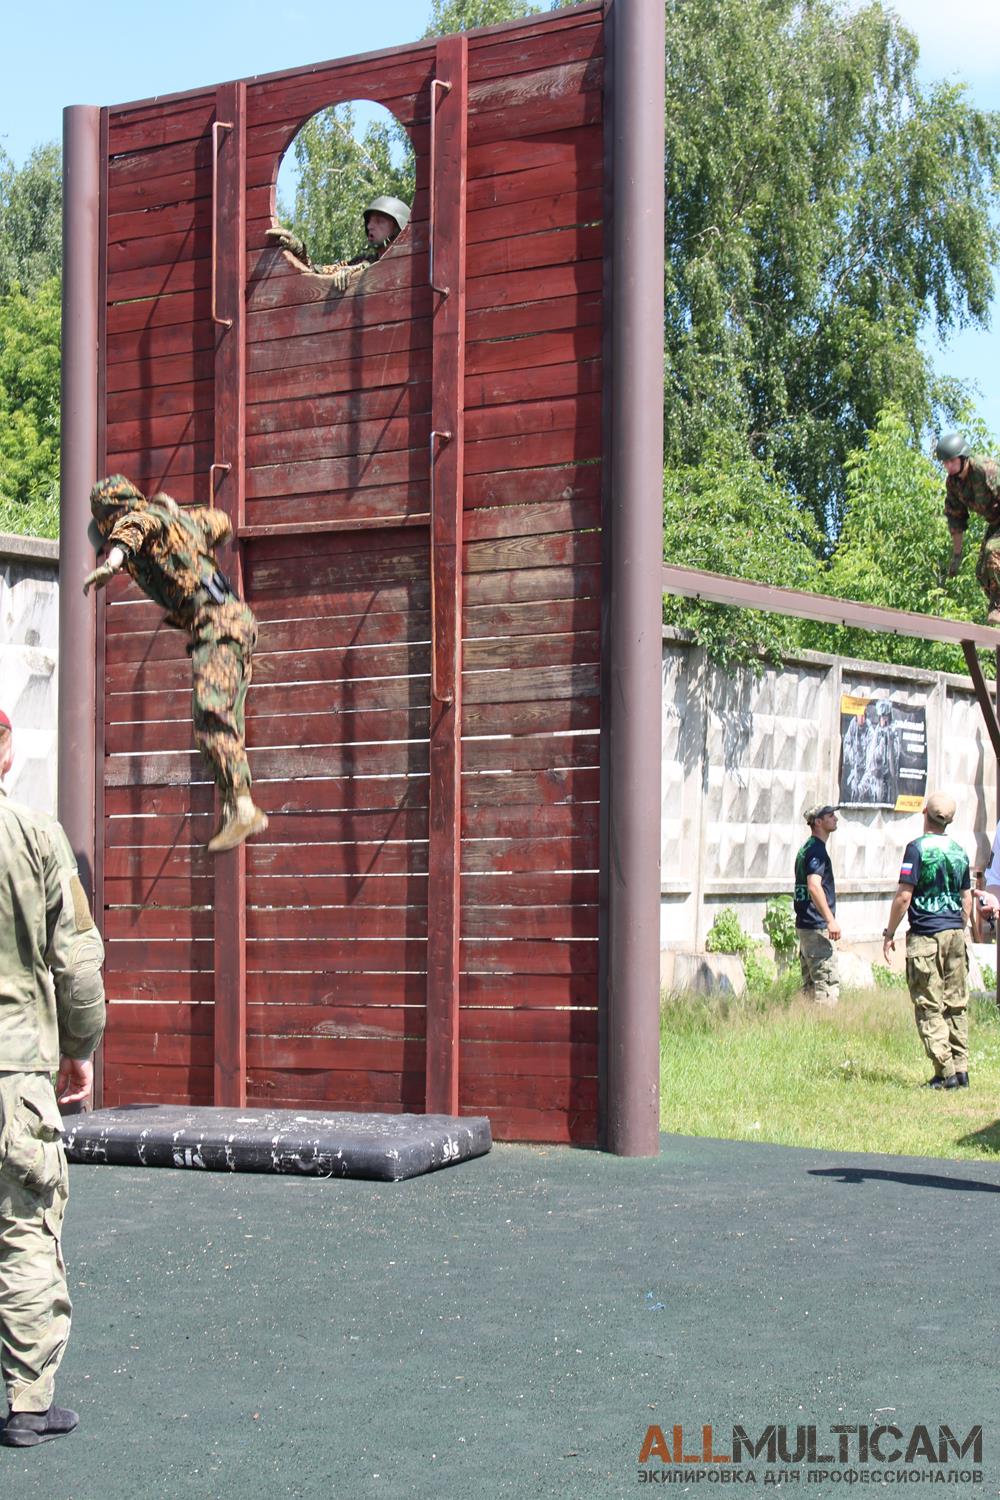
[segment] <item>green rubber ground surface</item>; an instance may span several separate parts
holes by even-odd
[[[1000,1421],[996,1415],[999,1165],[866,1156],[665,1136],[660,1159],[633,1161],[561,1149],[496,1147],[488,1157],[397,1185],[85,1166],[72,1167],[66,1248],[77,1315],[56,1398],[82,1412],[78,1433],[25,1454],[0,1448],[0,1496],[28,1500],[260,1500],[389,1497],[602,1497],[655,1492],[639,1479],[639,1449],[649,1424],[683,1424],[686,1448],[711,1422],[719,1452],[737,1422],[758,1436],[768,1424],[817,1424],[822,1438],[836,1423],[949,1424],[959,1437],[984,1424],[983,1485],[935,1484],[937,1493],[996,1496],[1000,1477]],[[657,1494],[771,1493],[756,1462],[756,1484],[656,1483]],[[807,1482],[783,1487],[822,1500],[848,1485]]]

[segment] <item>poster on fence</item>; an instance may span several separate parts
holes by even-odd
[[[925,706],[896,702],[886,697],[869,697],[844,694],[841,698],[841,746],[840,801],[842,805],[888,807],[898,812],[915,812],[922,810],[927,784],[927,746]]]

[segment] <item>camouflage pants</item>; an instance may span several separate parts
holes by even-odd
[[[818,1003],[831,1006],[839,1003],[839,968],[838,955],[828,935],[827,927],[807,929],[797,929],[800,963],[804,993]]]
[[[995,609],[1000,608],[1000,526],[989,528],[984,536],[976,566],[976,577],[987,596],[990,608]]]
[[[0,1369],[11,1410],[43,1412],[52,1404],[55,1378],[68,1340],[72,1312],[61,1249],[62,1222],[68,1193],[68,1173],[61,1138],[61,1119],[48,1073],[0,1073]]]
[[[951,929],[931,935],[908,934],[906,941],[906,974],[918,1032],[927,1055],[933,1063],[936,1075],[946,1077],[957,1071],[968,1071],[967,957],[964,933],[961,929]]]
[[[246,755],[244,718],[246,694],[252,677],[252,655],[257,639],[257,625],[251,609],[235,596],[220,604],[209,604],[200,609],[192,622],[193,714],[195,742],[210,767],[221,794],[229,801],[251,786],[251,775]]]

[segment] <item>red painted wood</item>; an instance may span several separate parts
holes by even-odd
[[[249,1057],[240,1068],[248,1099],[315,1107],[420,1108],[436,1028],[424,1005],[434,962],[422,935],[441,895],[434,848],[450,851],[451,912],[465,934],[453,964],[463,1078],[448,1106],[491,1113],[495,1135],[592,1143],[596,1133],[596,939],[599,728],[600,463],[602,242],[602,7],[589,6],[472,36],[467,205],[469,311],[448,399],[464,418],[464,547],[454,573],[453,658],[464,650],[461,775],[457,724],[451,735],[453,816],[435,830],[434,730],[427,682],[431,647],[427,457],[430,425],[442,426],[442,303],[428,292],[428,88],[438,44],[250,83],[245,192],[248,361],[243,365],[247,473],[241,520],[249,533],[245,587],[262,626],[247,731],[259,796],[275,814],[268,834],[245,849]],[[109,589],[105,638],[108,990],[111,999],[109,1101],[212,1098],[213,937],[223,913],[210,894],[218,869],[200,846],[211,827],[211,788],[190,740],[190,665],[156,609],[127,584]],[[210,96],[201,94],[112,111],[109,186],[107,329],[109,460],[184,501],[205,501],[207,464],[222,452],[235,410],[216,420],[216,368],[210,317]],[[408,125],[419,157],[411,226],[391,252],[344,298],[264,244],[278,159],[302,119],[322,104],[362,94],[384,100]],[[440,44],[464,53],[466,37]]]

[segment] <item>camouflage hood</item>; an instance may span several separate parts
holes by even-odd
[[[90,506],[95,523],[102,536],[107,537],[124,510],[148,510],[148,502],[138,489],[124,476],[114,475],[100,481],[92,488],[90,495]]]

